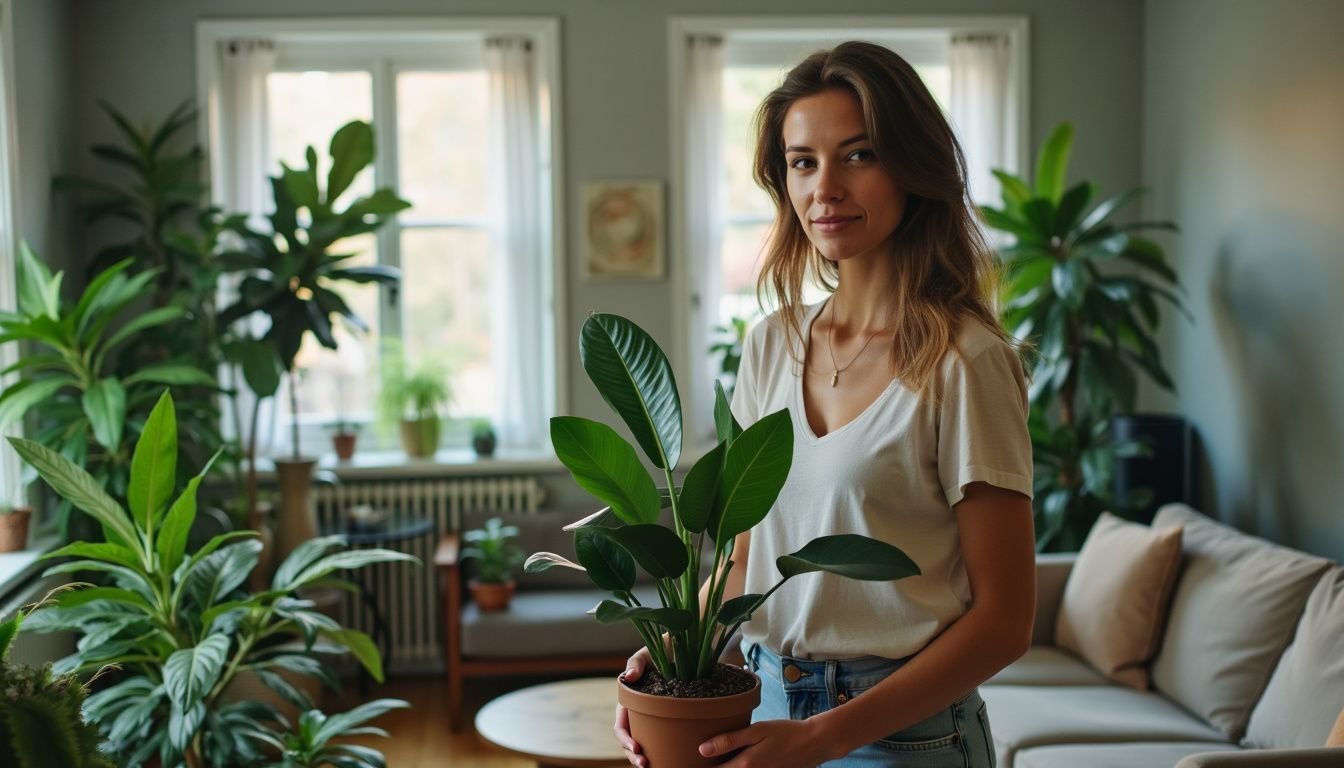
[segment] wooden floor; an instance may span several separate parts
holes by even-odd
[[[411,709],[393,711],[369,724],[388,730],[391,738],[366,737],[356,742],[378,749],[385,755],[389,768],[534,768],[536,763],[508,755],[481,741],[470,725],[476,710],[491,699],[516,689],[562,678],[557,677],[533,678],[473,679],[468,682],[466,700],[468,713],[467,726],[461,733],[451,733],[447,726],[447,690],[441,677],[392,678],[383,686],[371,686],[368,698],[401,698],[411,703]],[[345,696],[328,694],[322,706],[329,714],[349,708],[361,701],[356,686],[348,684]]]

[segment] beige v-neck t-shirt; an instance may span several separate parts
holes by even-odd
[[[814,436],[804,412],[801,367],[790,355],[784,320],[777,313],[754,327],[746,339],[731,410],[744,427],[777,410],[788,408],[794,427],[794,455],[790,476],[769,515],[751,531],[745,591],[764,594],[780,580],[775,558],[794,552],[816,537],[842,533],[858,533],[897,545],[921,568],[921,575],[893,582],[864,582],[819,572],[791,578],[743,627],[743,637],[787,656],[807,659],[902,658],[916,653],[968,610],[970,594],[953,508],[968,483],[981,481],[1030,496],[1032,492],[1032,452],[1026,424],[1027,393],[1022,366],[1015,351],[974,318],[963,322],[958,339],[959,354],[950,352],[939,371],[943,397],[936,406],[895,380],[855,419],[821,437]],[[824,302],[805,310],[804,339]]]

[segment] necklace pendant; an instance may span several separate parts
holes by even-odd
[[[833,374],[831,382],[831,386],[832,388],[836,387],[838,380],[839,372],[837,369]]]

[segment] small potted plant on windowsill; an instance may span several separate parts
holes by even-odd
[[[0,553],[20,551],[27,547],[31,518],[31,510],[28,506],[0,506]]]
[[[331,437],[334,451],[339,461],[350,461],[355,454],[358,434],[361,425],[346,420],[342,417],[339,417],[328,426],[332,431]]]
[[[518,535],[519,530],[516,526],[504,525],[500,518],[494,517],[486,521],[483,528],[467,531],[462,538],[468,546],[462,550],[462,559],[475,559],[477,574],[468,584],[474,600],[482,611],[497,611],[507,609],[517,585],[513,578],[513,569],[522,563],[524,558],[521,550],[508,540]]]
[[[472,426],[472,447],[478,457],[489,457],[493,455],[497,446],[497,438],[491,422],[487,419],[473,419]]]
[[[451,398],[445,366],[437,359],[424,359],[413,365],[405,357],[398,346],[390,345],[385,352],[380,406],[381,418],[387,423],[398,423],[403,447],[408,456],[415,458],[432,457],[437,450],[441,433],[440,414]]]
[[[655,668],[634,684],[618,683],[618,700],[629,710],[631,732],[652,765],[696,768],[718,762],[698,754],[697,746],[714,735],[746,727],[760,697],[760,682],[743,669],[717,663],[735,632],[788,578],[817,571],[860,580],[891,581],[920,573],[918,568],[898,547],[853,533],[820,537],[775,562],[782,579],[765,594],[746,594],[724,601],[723,596],[735,539],[765,518],[785,484],[793,455],[793,422],[787,409],[768,414],[744,430],[734,421],[721,385],[716,388],[715,420],[720,443],[692,466],[679,488],[672,478],[681,454],[683,426],[679,396],[667,358],[648,334],[630,321],[614,315],[594,314],[583,325],[580,341],[581,364],[607,403],[619,414],[651,463],[663,471],[666,486],[659,489],[630,444],[611,427],[579,417],[552,417],[550,434],[557,455],[579,485],[610,506],[572,525],[577,563],[554,553],[534,553],[524,566],[529,574],[560,566],[584,571],[598,587],[613,594],[592,612],[600,623],[631,621],[646,643]],[[637,565],[656,579],[661,606],[639,604],[633,593]],[[701,558],[713,552],[706,606],[699,605]],[[663,507],[671,507],[672,526],[659,524]]]

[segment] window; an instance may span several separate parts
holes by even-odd
[[[706,442],[712,438],[712,383],[719,373],[720,358],[704,354],[736,317],[754,319],[759,315],[756,288],[761,255],[774,215],[773,202],[752,178],[754,114],[767,93],[780,83],[787,70],[810,53],[850,39],[863,39],[893,48],[914,66],[953,122],[971,165],[971,190],[978,201],[998,197],[989,168],[1017,169],[1024,156],[1025,77],[1026,21],[1020,18],[903,19],[899,17],[848,18],[829,25],[825,19],[720,19],[706,17],[675,19],[672,26],[675,113],[681,116],[675,139],[675,168],[683,194],[673,200],[673,213],[683,247],[677,292],[682,315],[675,324],[685,333],[680,355],[683,379],[692,382],[685,394],[691,440]],[[809,303],[825,296],[819,286],[804,294]]]
[[[554,21],[484,20],[467,28],[440,20],[377,23],[311,22],[201,23],[219,58],[202,66],[219,81],[212,118],[212,157],[217,191],[238,209],[264,214],[270,203],[231,193],[249,182],[229,184],[229,158],[256,152],[271,175],[280,164],[303,165],[306,146],[316,146],[320,160],[334,131],[349,120],[369,120],[375,129],[376,162],[355,179],[348,197],[389,185],[413,205],[377,233],[349,239],[337,251],[357,254],[352,262],[399,266],[404,277],[395,289],[358,285],[341,286],[349,305],[371,326],[367,334],[337,327],[339,348],[332,352],[308,337],[300,354],[299,416],[305,452],[321,454],[330,450],[322,427],[338,419],[367,425],[375,422],[382,360],[393,345],[414,365],[433,360],[447,367],[451,396],[443,446],[466,446],[472,418],[490,418],[505,449],[541,449],[560,378],[555,363],[555,235],[549,229],[557,182],[551,163],[556,136],[551,123],[556,32]],[[230,62],[242,39],[263,36],[268,45],[260,64]],[[394,449],[395,430],[364,430],[361,447]],[[252,100],[237,98],[239,72],[251,72]],[[265,110],[247,109],[260,100]]]
[[[14,194],[12,166],[15,156],[10,130],[14,111],[13,94],[13,3],[5,3],[0,9],[0,311],[14,311],[17,306],[15,261]],[[0,497],[0,506],[24,505],[28,503],[20,479],[20,464],[18,456],[6,441],[0,451]],[[18,359],[17,344],[5,344],[0,349],[0,369],[6,369]],[[0,384],[0,388],[18,379],[17,373],[11,373]],[[5,434],[21,434],[21,425],[16,424],[7,429]]]

